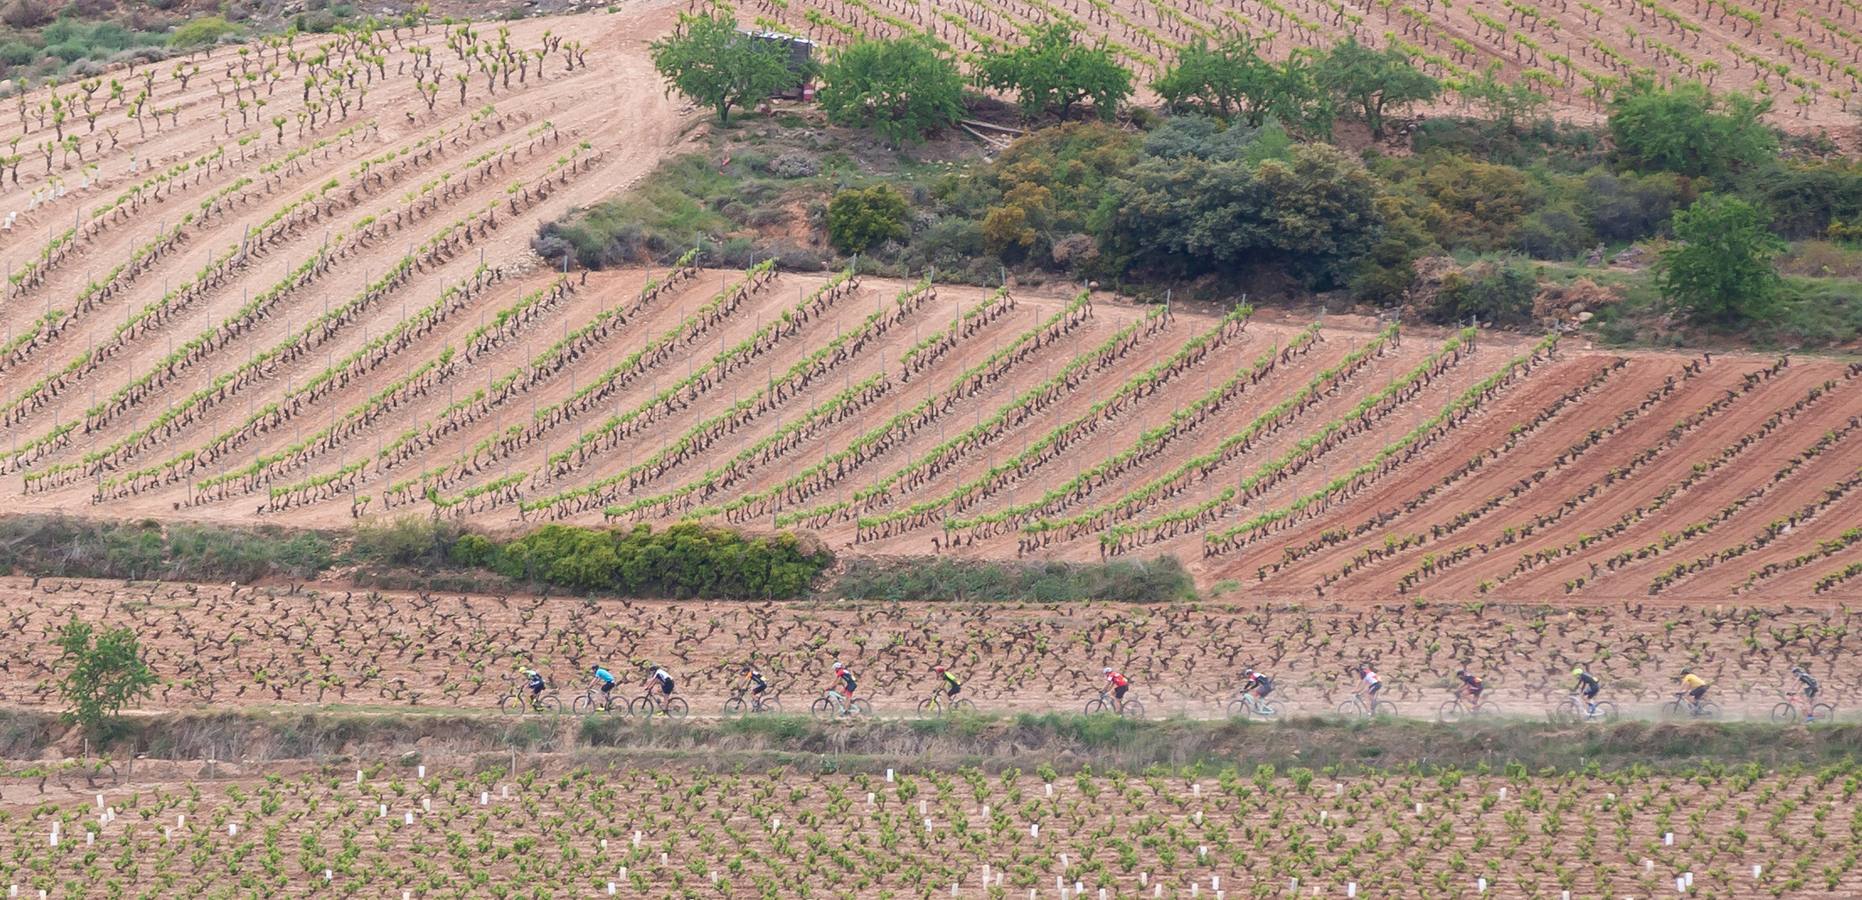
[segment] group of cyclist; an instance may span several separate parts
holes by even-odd
[[[1603,682],[1580,663],[1570,673],[1575,680],[1572,691],[1586,703],[1588,715],[1596,716]],[[1456,671],[1455,696],[1475,708],[1482,703],[1486,681],[1463,666]],[[1354,690],[1372,710],[1383,683],[1369,662],[1349,668],[1357,681]],[[1712,685],[1690,668],[1683,668],[1677,679],[1692,710],[1698,713]],[[1263,702],[1274,689],[1274,679],[1268,674],[1249,667],[1243,672],[1240,693]],[[853,699],[859,684],[853,672],[841,661],[833,663],[833,686],[829,692],[839,696],[843,710]],[[1129,678],[1109,665],[1101,669],[1104,687],[1114,709],[1121,708],[1132,683]],[[741,687],[759,707],[770,686],[765,676],[753,665],[746,665],[740,670]],[[675,692],[675,679],[665,668],[645,662],[640,667],[648,673],[643,687],[650,692],[656,688],[664,698]],[[1820,693],[1820,684],[1802,663],[1790,669],[1800,687],[1806,710]],[[944,665],[934,666],[935,690],[954,700],[962,689],[962,681]],[[611,707],[611,694],[618,681],[611,671],[599,664],[591,666],[591,676],[603,699],[604,707]],[[531,695],[532,705],[537,703],[547,686],[542,674],[527,666],[518,669]],[[1806,718],[1807,723],[1817,721],[1813,711]]]

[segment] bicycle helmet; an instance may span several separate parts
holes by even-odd
[[[601,668],[600,664],[596,664],[591,667],[591,674],[599,672]]]
[[[1800,664],[1793,666],[1791,670],[1792,674],[1797,675],[1808,674],[1807,666]]]
[[[836,671],[840,671],[846,669],[843,663],[839,661],[836,661],[833,666]]]
[[[1113,670],[1110,666],[1102,668],[1102,674],[1106,675],[1110,675]]]
[[[1691,674],[1692,672],[1691,668],[1684,668],[1680,671],[1680,675],[1684,677]]]
[[[1575,677],[1585,674],[1585,670],[1582,666],[1578,666],[1571,671],[1571,675]]]
[[[1468,675],[1468,671],[1464,666],[1458,669],[1456,674],[1459,676],[1464,676]]]

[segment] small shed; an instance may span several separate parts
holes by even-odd
[[[777,92],[773,95],[786,99],[802,99],[812,93],[808,79],[814,68],[813,63],[816,42],[803,37],[770,31],[756,32],[744,31],[746,35],[757,41],[777,44],[788,50],[790,70],[798,76],[792,88]]]

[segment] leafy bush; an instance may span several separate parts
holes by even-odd
[[[848,252],[858,253],[889,240],[901,240],[910,233],[905,221],[909,208],[905,199],[896,189],[884,184],[877,184],[866,188],[842,190],[834,195],[828,207],[828,228],[830,240],[839,248]]]
[[[66,669],[59,682],[59,692],[67,703],[66,720],[79,724],[93,738],[106,738],[120,711],[127,704],[147,695],[159,680],[144,660],[135,632],[127,627],[100,631],[74,617],[64,627],[55,641],[61,652],[59,668]]]
[[[1472,318],[1507,326],[1525,324],[1531,320],[1532,305],[1537,289],[1535,276],[1524,266],[1514,263],[1484,263],[1447,275],[1432,304],[1425,310],[1425,317],[1439,324],[1451,324]]]
[[[695,597],[735,599],[788,598],[803,596],[832,558],[826,551],[806,547],[793,535],[751,538],[723,529],[683,523],[657,532],[644,524],[628,531],[549,525],[502,545],[483,537],[465,536],[452,547],[451,558],[457,563],[482,566],[515,579],[630,596]]]
[[[1599,239],[1609,242],[1630,242],[1658,235],[1666,231],[1674,210],[1685,204],[1687,195],[1680,178],[1670,173],[1618,174],[1598,171],[1586,176],[1579,200],[1584,206],[1592,229]]]
[[[1560,204],[1539,209],[1530,215],[1521,223],[1517,239],[1519,250],[1536,259],[1549,260],[1570,259],[1591,245],[1591,234],[1582,217],[1568,205]]]
[[[790,69],[788,51],[782,43],[757,39],[738,31],[733,17],[726,12],[697,16],[681,13],[676,32],[649,45],[656,70],[673,88],[698,104],[714,109],[720,123],[727,123],[731,108],[759,101],[777,91],[796,85],[803,75]]]
[[[411,515],[386,521],[378,520],[363,523],[357,527],[350,549],[351,555],[360,560],[379,564],[425,568],[435,568],[447,563],[454,545],[461,539],[461,528],[454,522]]]
[[[208,46],[218,42],[222,36],[238,33],[239,28],[220,16],[205,16],[192,19],[175,30],[170,37],[169,46],[177,48],[194,48]]]
[[[103,522],[66,517],[33,515],[0,520],[0,572],[49,576],[142,579],[255,581],[264,577],[306,578],[328,568],[335,558],[331,540],[317,532],[294,532],[271,527],[247,528],[229,526],[177,524],[165,527],[151,520],[136,522]]]
[[[827,594],[852,599],[894,600],[1037,601],[1105,600],[1131,602],[1168,602],[1193,597],[1193,579],[1175,558],[1162,557],[1146,562],[1117,561],[1095,564],[1052,562],[989,562],[940,558],[930,562],[889,563],[870,559],[850,560]]]

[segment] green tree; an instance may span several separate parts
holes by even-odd
[[[862,40],[841,51],[824,68],[818,99],[831,121],[842,125],[870,128],[885,137],[895,148],[903,142],[921,142],[927,134],[954,124],[963,114],[963,80],[953,61],[927,37],[918,36],[892,40]]]
[[[1151,86],[1172,110],[1180,112],[1195,110],[1226,118],[1237,114],[1251,125],[1260,126],[1270,115],[1293,127],[1324,132],[1332,113],[1329,98],[1317,83],[1313,66],[1306,54],[1297,52],[1279,64],[1262,57],[1254,38],[1237,34],[1212,47],[1200,37],[1180,51],[1174,63]]]
[[[1502,126],[1507,132],[1517,134],[1523,124],[1531,124],[1542,117],[1549,101],[1545,94],[1538,92],[1525,78],[1509,83],[1499,79],[1500,64],[1495,62],[1461,86],[1460,91],[1463,97],[1481,107],[1489,119]]]
[[[1737,198],[1709,193],[1673,216],[1673,231],[1680,242],[1664,251],[1657,262],[1657,282],[1665,298],[1695,322],[1732,325],[1769,314],[1780,293],[1781,280],[1771,263],[1785,243],[1768,229],[1765,216],[1756,208]]]
[[[1609,126],[1619,160],[1631,168],[1672,172],[1680,175],[1717,177],[1736,170],[1752,167],[1776,155],[1777,135],[1759,119],[1770,109],[1770,102],[1741,95],[1714,96],[1702,85],[1688,82],[1666,90],[1647,78],[1637,78],[1617,93],[1612,103]]]
[[[143,659],[137,637],[130,628],[101,631],[73,617],[61,630],[54,643],[62,650],[59,665],[66,670],[59,684],[59,690],[67,704],[66,719],[80,725],[91,735],[102,735],[108,732],[123,707],[132,701],[147,696],[158,679]]]
[[[716,110],[720,123],[727,122],[731,108],[755,101],[796,83],[800,76],[789,67],[789,51],[779,42],[760,40],[737,30],[734,20],[723,12],[702,16],[681,14],[675,33],[649,45],[654,66],[672,88],[697,103]]]
[[[1131,72],[1118,63],[1112,51],[1103,45],[1089,48],[1080,44],[1074,31],[1066,24],[1054,23],[1044,28],[1025,43],[992,51],[983,56],[977,71],[977,83],[986,88],[1015,92],[1024,117],[1052,111],[1064,120],[1081,101],[1090,100],[1100,118],[1111,119],[1133,90]]]
[[[1377,50],[1349,39],[1334,46],[1321,60],[1318,66],[1318,81],[1370,128],[1374,139],[1383,139],[1388,114],[1434,98],[1440,93],[1440,82],[1416,67],[1405,53],[1393,47]]]
[[[858,253],[889,240],[903,240],[909,233],[906,223],[908,208],[906,200],[896,189],[884,184],[876,184],[867,188],[841,190],[830,200],[827,217],[830,240],[838,247],[849,252]]]

